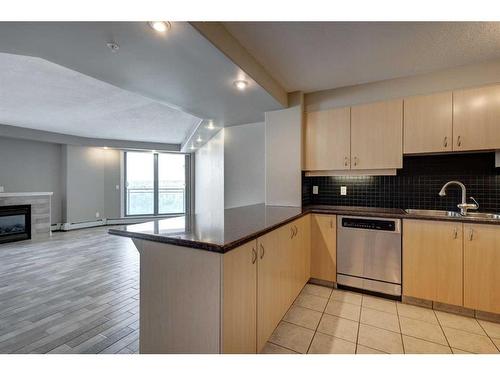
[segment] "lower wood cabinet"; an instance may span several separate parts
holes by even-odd
[[[463,235],[462,223],[440,221],[410,220],[404,219],[403,224],[403,295],[455,305],[463,305],[463,243],[462,239]]]
[[[327,281],[336,282],[336,215],[331,215],[311,214],[311,248],[310,277]]]
[[[464,224],[464,306],[473,309],[495,313],[500,313],[500,226],[496,225],[470,224]]]
[[[221,352],[226,353],[259,353],[286,312],[310,277],[310,214],[285,225],[223,255],[222,284],[222,339]]]
[[[222,321],[222,353],[255,353],[257,345],[257,297],[257,241],[254,240],[223,255],[223,276]]]

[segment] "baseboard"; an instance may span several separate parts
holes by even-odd
[[[136,224],[143,223],[157,219],[162,218],[176,217],[174,216],[158,216],[154,217],[138,217],[116,218],[105,218],[100,220],[84,222],[76,223],[57,223],[51,225],[51,231],[68,231],[72,230],[104,226],[126,224]]]

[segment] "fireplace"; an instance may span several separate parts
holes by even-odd
[[[31,205],[17,205],[15,206],[0,206],[0,243],[3,243],[23,240],[31,238]]]

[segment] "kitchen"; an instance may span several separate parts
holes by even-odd
[[[373,294],[440,311],[455,313],[476,326],[475,319],[498,322],[500,307],[498,285],[498,222],[496,193],[497,175],[494,149],[500,147],[500,133],[498,129],[500,85],[489,85],[480,87],[304,113],[305,121],[300,128],[305,154],[302,172],[302,210],[266,204],[227,209],[221,214],[219,223],[201,211],[178,226],[169,226],[169,219],[122,229],[111,229],[110,233],[132,237],[141,254],[142,279],[141,298],[141,353],[169,352],[260,353],[269,339],[284,342],[285,348],[301,352],[308,349],[311,341],[299,346],[279,337],[280,322],[308,282]],[[458,350],[497,352],[496,346],[485,337],[473,337],[479,342],[465,343],[451,333],[446,342],[439,333],[437,342]],[[384,351],[402,352],[402,344],[389,348],[382,343],[371,343],[372,348]],[[279,119],[267,117],[266,127],[280,126]],[[465,184],[455,179],[461,179],[474,189],[476,198],[468,196]],[[191,269],[200,257],[196,272],[183,275],[182,269]],[[198,297],[184,301],[178,294]],[[206,275],[221,275],[211,281]],[[196,341],[201,330],[203,342]],[[175,306],[169,304],[170,299],[177,300]],[[284,147],[283,154],[292,148]],[[195,315],[186,316],[185,310]],[[184,288],[178,289],[179,280]]]
[[[2,366],[8,370],[67,372],[67,359],[77,372],[100,371],[105,361],[122,373],[158,370],[223,372],[285,371],[295,373],[314,370],[389,373],[409,368],[466,372],[482,370],[500,357],[500,26],[493,7],[473,20],[470,4],[433,4],[433,13],[423,7],[411,16],[381,3],[329,5],[312,3],[289,10],[273,2],[249,4],[168,4],[168,9],[133,3],[132,14],[121,15],[128,5],[85,4],[77,18],[60,7],[60,17],[47,4],[44,17],[39,4],[0,21],[0,350]]]

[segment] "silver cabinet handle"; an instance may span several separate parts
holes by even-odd
[[[458,136],[457,139],[457,146],[460,147],[462,143],[461,140],[461,136]]]
[[[265,249],[263,245],[261,243],[260,245],[260,259],[262,259],[263,258],[265,253]]]
[[[347,167],[349,163],[349,158],[346,156],[344,160],[344,166],[346,166]]]
[[[252,247],[252,264],[256,264],[255,263],[257,260],[257,253],[256,249]]]
[[[448,145],[448,140],[446,135],[444,138],[443,146],[446,148]]]
[[[458,238],[458,232],[457,228],[454,228],[454,231],[453,238],[456,239]]]
[[[358,159],[355,155],[354,160],[354,166],[357,166],[358,162]]]
[[[472,241],[473,240],[474,232],[472,228],[471,227],[469,234],[469,241]]]

